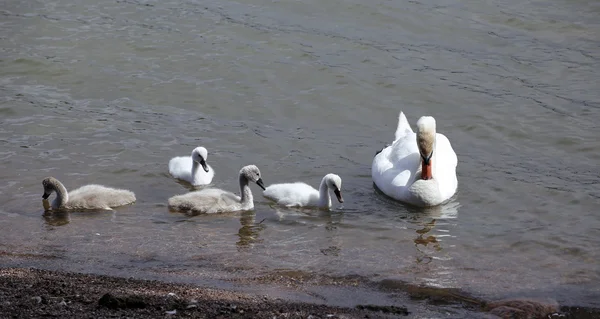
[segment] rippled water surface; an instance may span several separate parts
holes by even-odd
[[[528,1],[310,1],[218,1],[53,0],[47,1],[5,1],[0,8],[0,243],[4,265],[17,263],[100,273],[164,278],[181,277],[192,281],[262,275],[285,269],[334,276],[360,276],[377,282],[386,279],[438,287],[458,288],[486,299],[510,296],[550,296],[564,303],[600,306],[600,211],[600,152],[600,77],[600,6],[597,1],[573,0]],[[190,188],[168,176],[167,163],[172,156],[187,155],[199,144],[209,149],[208,161],[217,172],[213,185],[237,192],[237,171],[246,164],[257,164],[266,184],[301,180],[317,186],[326,172],[342,176],[345,203],[328,212],[277,208],[264,199],[255,185],[256,211],[239,214],[188,217],[167,211],[166,199]],[[458,156],[459,191],[451,203],[432,209],[414,209],[390,200],[374,190],[370,170],[373,155],[393,139],[398,111],[403,110],[413,125],[421,115],[435,115],[439,131],[449,138]],[[41,179],[52,174],[70,189],[93,182],[135,190],[138,203],[113,211],[43,216]],[[16,256],[39,257],[36,262]]]

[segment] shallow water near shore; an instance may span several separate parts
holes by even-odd
[[[370,281],[457,289],[486,300],[512,296],[550,297],[564,303],[600,308],[600,252],[596,247],[600,237],[599,137],[600,104],[598,3],[587,1],[518,2],[511,0],[489,3],[466,1],[355,2],[281,1],[85,1],[75,4],[62,0],[25,2],[9,1],[0,10],[0,196],[0,266],[19,265],[225,286],[241,278],[268,276],[285,271]],[[345,202],[329,211],[278,208],[264,198],[254,184],[255,212],[189,217],[167,211],[167,199],[192,188],[169,177],[166,166],[170,157],[187,155],[200,144],[208,149],[208,162],[216,171],[213,186],[238,192],[237,173],[242,166],[253,163],[261,169],[265,184],[302,180],[316,187],[325,173],[341,175]],[[412,208],[390,200],[375,190],[369,172],[373,155],[392,140],[401,109],[413,125],[422,114],[436,117],[438,131],[449,138],[458,156],[458,193],[447,205],[428,209]],[[69,190],[93,182],[135,191],[138,202],[114,211],[44,215],[42,207],[42,178],[56,176]]]

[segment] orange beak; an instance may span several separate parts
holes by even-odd
[[[432,168],[431,161],[429,161],[429,164],[426,164],[423,160],[422,165],[422,173],[421,178],[424,180],[428,180],[433,178],[432,175]]]
[[[423,157],[422,155],[422,161],[421,159],[422,165],[422,172],[421,179],[426,180],[432,179],[433,178],[432,173],[432,154],[431,154],[427,157]]]

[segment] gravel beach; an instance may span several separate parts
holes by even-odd
[[[393,306],[360,305],[355,307],[339,307],[322,304],[299,302],[262,295],[211,288],[187,284],[57,271],[14,267],[0,269],[0,318],[270,318],[413,318],[434,317],[455,318],[457,314],[443,311],[425,311]],[[600,309],[560,306],[556,302],[525,299],[513,299],[488,302],[480,300],[478,308],[449,299],[431,292],[428,298],[431,305],[450,302],[459,307],[467,306],[472,310],[468,312],[472,318],[578,318],[585,319],[600,318]],[[423,298],[422,294],[427,288],[420,292],[406,291],[412,298]],[[457,317],[463,318],[465,313]]]
[[[395,317],[384,313],[352,308],[343,308],[312,304],[291,302],[258,295],[254,295],[182,284],[73,273],[67,273],[27,268],[0,268],[0,317],[5,318],[38,318],[42,317],[71,318],[155,318],[163,317],[190,318],[371,318]]]

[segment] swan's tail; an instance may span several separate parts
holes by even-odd
[[[398,124],[397,129],[395,133],[395,137],[394,142],[410,133],[414,133],[403,112],[400,112],[398,118]],[[384,149],[390,146],[392,144],[387,144],[385,147],[380,150],[376,152],[375,156],[376,156],[381,153]]]
[[[403,112],[400,112],[398,118],[398,124],[397,129],[395,133],[395,141],[405,136],[406,134],[413,133],[413,131],[405,116]]]

